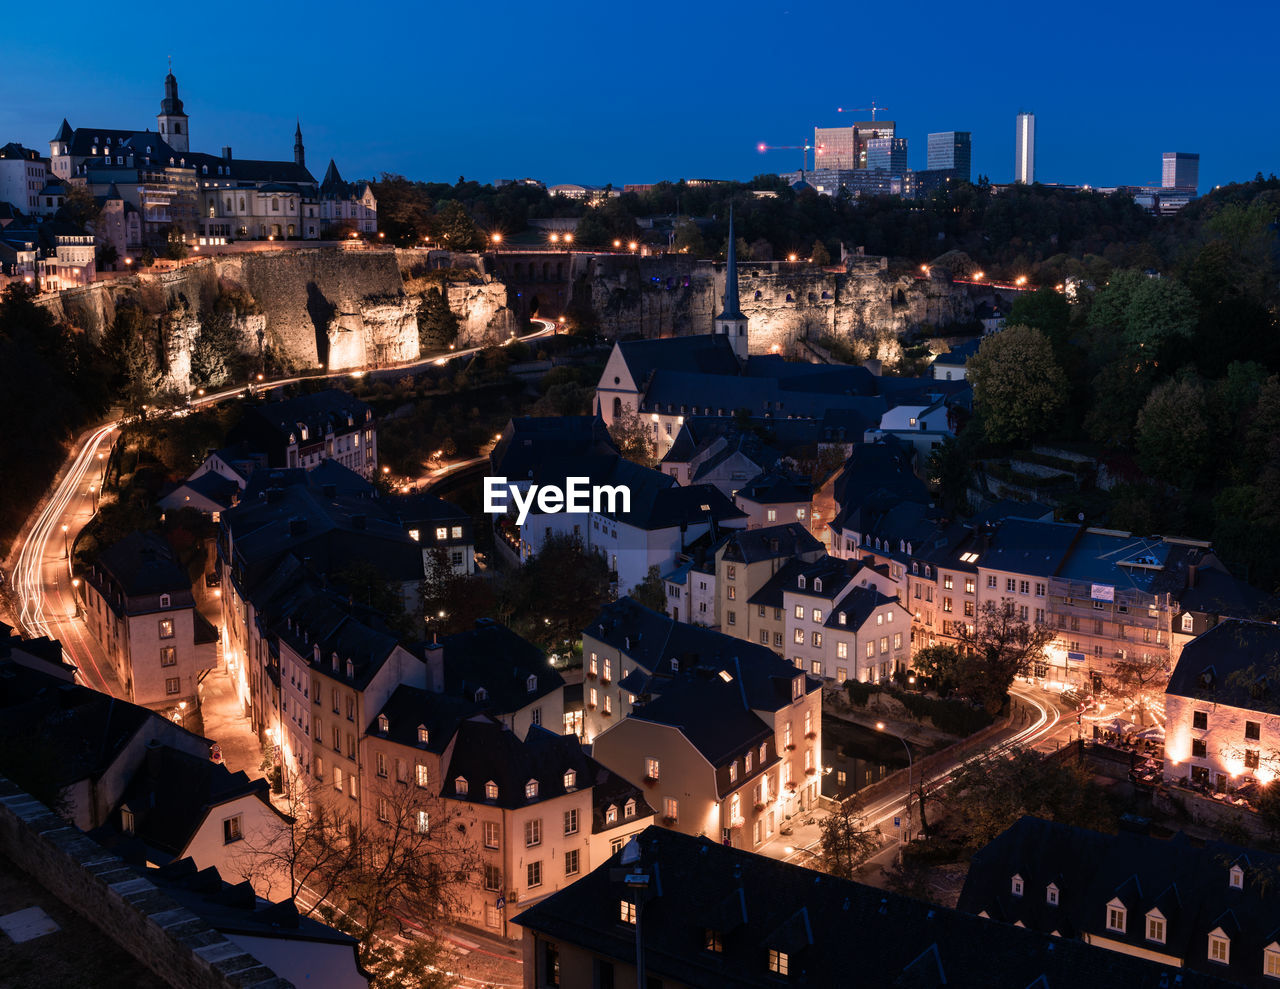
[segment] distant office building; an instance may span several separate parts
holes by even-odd
[[[873,138],[867,141],[867,169],[885,171],[898,175],[904,174],[908,167],[908,143],[906,138],[887,137],[889,138]]]
[[[1033,113],[1026,112],[1017,114],[1016,130],[1015,183],[1030,184],[1035,181],[1035,117]]]
[[[1194,190],[1198,187],[1199,153],[1167,152],[1163,154],[1162,187],[1168,189]]]
[[[802,182],[811,187],[820,194],[836,196],[842,188],[854,196],[873,195],[895,195],[913,199],[916,193],[916,173],[906,170],[897,173],[879,169],[836,169],[821,167],[810,171],[785,173],[780,176],[790,185],[794,186]]]
[[[971,132],[951,132],[929,133],[927,140],[927,171],[950,171],[953,177],[969,181],[971,176]]]
[[[848,126],[829,128],[815,128],[814,134],[815,152],[815,168],[832,169],[859,169],[868,168],[867,145],[870,140],[881,138],[894,138],[896,126],[894,121],[861,121]]]

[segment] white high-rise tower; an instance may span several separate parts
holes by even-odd
[[[1029,184],[1035,182],[1035,115],[1029,112],[1021,112],[1017,114],[1016,133],[1015,172],[1015,182]]]

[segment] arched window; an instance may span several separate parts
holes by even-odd
[[[615,397],[613,400],[613,416],[616,420],[621,417],[623,413],[622,401],[620,397]]]
[[[273,196],[271,200],[271,208],[273,212],[279,212],[279,201],[278,197]]]

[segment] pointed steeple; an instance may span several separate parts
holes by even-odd
[[[722,312],[715,318],[719,320],[746,320],[740,309],[735,237],[732,206],[730,206],[728,245],[724,295]]]
[[[341,185],[343,181],[334,161],[331,157],[320,187],[322,188]]]
[[[300,125],[300,120],[296,120],[295,140],[294,149],[294,158],[297,165],[305,167],[305,152]]]
[[[64,118],[61,125],[53,139],[55,141],[69,144],[73,138],[73,131],[66,118]]]

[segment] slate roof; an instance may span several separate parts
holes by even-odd
[[[1058,931],[1064,941],[1090,937],[1106,938],[1137,949],[1154,950],[1184,959],[1186,977],[1202,972],[1241,985],[1271,984],[1263,975],[1263,947],[1276,940],[1280,925],[1280,903],[1264,878],[1280,867],[1280,856],[1221,842],[1196,843],[1181,832],[1168,841],[1127,832],[1110,835],[1026,816],[975,854],[958,903],[959,910],[974,914],[985,910],[991,918],[1009,924],[1021,921],[1027,928],[1042,932]],[[1229,965],[1207,960],[1208,934],[1220,926],[1231,938]],[[1155,908],[1164,916],[1166,941],[1162,946],[1146,940],[1146,914]],[[1128,911],[1125,933],[1107,929],[1107,904],[1118,897]],[[1244,869],[1242,888],[1231,888],[1228,872],[1235,863]],[[1045,889],[1051,883],[1058,887],[1058,905],[1048,904]],[[1015,874],[1023,879],[1023,895],[1013,895],[1012,879]]]
[[[1220,623],[1184,645],[1165,693],[1244,709],[1280,714],[1280,626],[1269,623],[1232,619]]]
[[[0,751],[15,754],[25,751],[41,752],[41,771],[48,783],[63,787],[84,779],[96,779],[111,766],[135,736],[161,726],[167,734],[186,731],[152,711],[43,672],[32,670],[11,660],[0,662],[0,747]],[[0,772],[13,776],[13,768],[0,765]],[[193,741],[200,737],[187,733]]]
[[[479,712],[482,706],[467,698],[450,696],[421,688],[402,684],[395,689],[382,708],[372,719],[367,731],[371,737],[385,738],[403,745],[421,748],[439,754],[447,748],[461,723]],[[418,726],[427,728],[427,743],[419,743]],[[388,722],[387,732],[383,733],[380,728],[379,715],[385,715]]]
[[[132,532],[99,554],[87,578],[102,590],[113,607],[121,607],[114,598],[117,591],[124,594],[123,613],[136,614],[159,610],[159,595],[168,594],[171,598],[171,607],[193,606],[194,602],[189,578],[178,565],[167,542],[154,532]]]
[[[888,595],[871,586],[855,586],[833,606],[825,623],[826,628],[847,628],[856,631],[867,621],[877,608],[898,603],[897,596]],[[841,614],[845,615],[846,622],[842,625],[838,619]]]
[[[813,484],[806,476],[780,468],[762,472],[738,490],[739,496],[758,504],[778,504],[811,501],[813,496]]]
[[[626,869],[651,877],[641,898],[647,973],[656,980],[691,986],[770,987],[786,983],[820,986],[1022,989],[1093,985],[1131,989],[1173,989],[1176,968],[989,921],[878,889],[659,827],[649,827],[636,841],[582,878],[517,915],[515,922],[544,937],[626,965],[634,961],[636,929],[618,922],[618,899],[630,899],[636,892],[613,879],[626,854],[641,853]],[[1188,989],[1228,984],[1201,973],[1185,972],[1181,986]],[[787,953],[789,975],[781,978],[767,969],[770,949]],[[708,929],[720,935],[723,951],[705,951]]]
[[[496,714],[511,714],[563,687],[564,680],[560,673],[550,666],[543,651],[505,626],[490,619],[480,619],[474,628],[442,638],[438,646],[424,645],[422,650],[443,649],[444,693],[471,700],[482,710]],[[476,691],[483,688],[488,697],[477,702]],[[528,686],[529,676],[534,676],[536,681],[532,691]]]
[[[618,450],[600,416],[567,416],[563,417],[515,417],[511,419],[490,455],[491,475],[505,476],[514,481],[532,477],[536,467],[548,457],[563,457],[578,458],[593,455],[617,454]]]
[[[663,690],[673,678],[699,668],[714,670],[735,669],[752,710],[775,711],[792,701],[791,685],[798,671],[768,648],[706,628],[676,621],[641,605],[628,596],[605,606],[583,633],[618,650],[644,673],[636,679],[636,696]],[[806,693],[820,688],[820,681],[806,680]],[[678,669],[672,669],[673,659]]]
[[[171,859],[183,853],[211,810],[234,799],[248,795],[256,797],[269,806],[269,782],[264,778],[250,779],[244,771],[230,772],[225,765],[196,757],[163,744],[148,748],[144,760],[125,790],[119,806],[113,813],[113,821],[119,826],[119,810],[126,807],[134,814],[135,834],[138,839]]]
[[[716,335],[697,335],[693,336],[645,340],[621,341],[616,344],[637,385],[643,389],[651,373],[661,370],[699,372],[705,374],[732,376],[739,374],[739,365],[728,337]]]
[[[821,551],[824,545],[802,524],[796,522],[754,529],[733,531],[728,535],[723,559],[733,562],[751,563],[767,559],[785,559]]]
[[[371,423],[371,407],[360,399],[338,389],[326,389],[319,392],[299,396],[286,400],[247,408],[243,420],[231,432],[230,438],[232,442],[243,439],[251,444],[267,435],[283,446],[288,444],[290,435],[294,435],[299,443],[311,443],[322,439],[330,428],[338,434],[361,428]],[[299,426],[307,427],[309,439],[301,440]]]
[[[216,175],[216,167],[221,166],[223,171],[222,179],[252,183],[256,185],[269,183],[282,184],[279,191],[290,193],[305,191],[297,187],[308,187],[315,190],[316,180],[306,167],[291,160],[264,160],[233,158],[228,160],[218,155],[190,151],[184,155],[189,167],[208,167],[210,176]]]
[[[952,347],[949,353],[936,356],[932,362],[935,366],[954,367],[964,367],[970,357],[977,353],[982,341],[978,338]]]
[[[783,606],[783,591],[790,591],[835,601],[850,584],[865,579],[865,575],[859,576],[865,565],[861,561],[824,555],[812,562],[799,559],[791,560],[775,572],[748,601],[748,604],[779,608]],[[805,587],[801,589],[798,582],[802,575],[805,580]],[[815,590],[815,580],[821,581],[821,590]]]
[[[571,793],[566,787],[566,772],[574,771],[574,791],[593,788],[593,810],[592,833],[599,833],[653,814],[640,789],[625,781],[588,756],[575,735],[559,735],[538,726],[531,726],[523,742],[510,730],[493,720],[479,715],[463,722],[459,727],[449,763],[443,774],[442,796],[515,810]],[[618,820],[611,824],[605,822],[604,808],[611,803],[618,807]],[[485,788],[488,781],[498,784],[498,798],[492,802],[486,798]],[[623,808],[628,799],[636,801],[636,815],[624,820]],[[459,776],[467,781],[466,796],[458,796],[456,782]],[[535,797],[525,796],[528,782],[538,783]]]
[[[1080,525],[1065,523],[1043,523],[1009,518],[995,529],[980,560],[984,568],[1036,576],[1047,576],[1055,574],[1066,558],[1080,530]]]
[[[272,610],[272,633],[281,641],[287,642],[297,655],[314,668],[359,690],[363,690],[391,656],[399,644],[397,637],[385,629],[367,610],[354,608],[340,592],[333,590],[309,590],[289,605]],[[337,657],[337,668],[332,667],[335,653]],[[352,665],[348,676],[348,660]]]
[[[737,666],[726,664],[719,669],[701,665],[686,675],[675,678],[654,698],[645,703],[637,703],[627,718],[675,727],[713,766],[720,766],[771,737],[775,730],[751,710]]]
[[[1257,589],[1216,566],[1204,565],[1197,568],[1194,584],[1179,591],[1176,596],[1181,610],[1222,617],[1243,618],[1261,618],[1274,616],[1277,604],[1276,598]]]
[[[166,895],[223,934],[237,934],[255,937],[290,939],[329,943],[350,948],[354,953],[357,943],[355,939],[309,917],[300,916],[292,899],[273,904],[256,897],[248,880],[234,885],[222,880],[215,866],[199,871],[189,857],[157,869],[147,869],[143,875]]]

